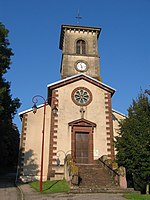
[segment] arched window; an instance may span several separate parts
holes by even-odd
[[[76,53],[79,54],[86,54],[86,45],[84,40],[78,40],[76,43]]]

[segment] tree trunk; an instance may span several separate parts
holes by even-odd
[[[146,187],[146,194],[149,194],[149,184],[147,184]]]

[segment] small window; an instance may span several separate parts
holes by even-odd
[[[76,44],[76,53],[79,54],[86,54],[86,45],[84,40],[78,40]]]

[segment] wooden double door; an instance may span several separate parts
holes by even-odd
[[[75,135],[75,159],[77,163],[89,163],[89,133],[87,132],[76,132]]]
[[[76,162],[77,163],[84,163],[86,164],[93,163],[93,142],[94,144],[93,139],[94,127],[96,127],[96,123],[95,125],[94,123],[84,119],[80,119],[69,123],[69,126],[71,126],[71,148],[72,156]]]

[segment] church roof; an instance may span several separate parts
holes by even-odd
[[[51,96],[51,93],[53,89],[64,86],[73,82],[80,80],[82,80],[82,79],[87,81],[107,91],[111,93],[112,96],[115,92],[115,89],[99,81],[98,80],[91,77],[85,74],[81,73],[79,74],[77,74],[73,76],[69,77],[66,78],[52,83],[47,85],[48,89],[48,96]],[[24,114],[28,112],[32,111],[32,108],[25,110],[19,113],[20,118],[23,114]],[[39,108],[43,106],[44,105],[42,104],[37,107]],[[115,112],[118,112],[114,110],[112,110]]]
[[[112,109],[112,112],[116,113],[126,118],[127,116],[124,114],[114,109]]]
[[[81,74],[77,74],[70,77],[68,77],[59,81],[52,83],[47,85],[48,89],[48,96],[52,96],[51,95],[52,90],[66,85],[74,82],[80,80],[85,80],[93,84],[94,85],[95,85],[111,93],[111,95],[112,97],[115,92],[115,89],[99,81],[98,80],[87,75],[86,74],[80,73]]]

